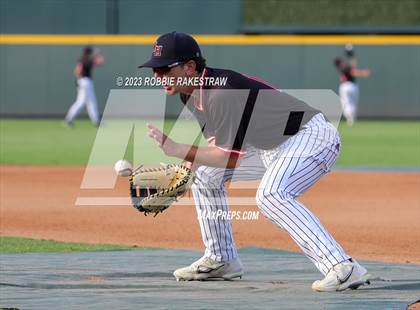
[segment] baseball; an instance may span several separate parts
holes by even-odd
[[[132,171],[132,165],[129,161],[125,160],[120,160],[115,163],[114,168],[115,172],[120,176],[127,176],[131,175]]]

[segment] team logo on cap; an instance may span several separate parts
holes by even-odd
[[[161,56],[162,51],[163,47],[162,45],[158,45],[155,43],[153,47],[153,56],[158,57],[156,56]]]

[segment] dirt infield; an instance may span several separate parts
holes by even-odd
[[[129,206],[75,207],[76,197],[97,195],[106,196],[127,196],[127,179],[119,179],[115,190],[100,190],[96,191],[79,189],[84,170],[82,167],[37,167],[1,166],[0,178],[1,186],[0,202],[1,236],[19,236],[67,241],[95,243],[108,243],[173,248],[202,249],[202,244],[194,206],[175,206],[156,218],[145,217]],[[349,254],[358,258],[401,263],[420,263],[420,173],[396,173],[332,172],[302,197],[302,201],[316,214]],[[239,220],[233,221],[236,242],[239,247],[254,246],[299,251],[288,236],[260,214],[259,219],[251,221]],[[232,206],[230,210],[257,210],[257,207]],[[234,194],[241,193],[237,189]]]

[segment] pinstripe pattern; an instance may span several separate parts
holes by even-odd
[[[213,211],[221,209],[227,212],[227,200],[224,182],[228,180],[249,180],[262,178],[256,196],[257,204],[263,214],[278,226],[285,230],[298,245],[306,255],[324,275],[335,265],[350,258],[322,225],[315,215],[296,199],[325,174],[329,171],[334,164],[338,156],[340,143],[338,132],[330,123],[326,122],[322,114],[317,114],[295,135],[273,150],[260,150],[250,147],[240,166],[234,170],[210,167],[200,167],[197,171],[198,178],[192,189],[198,214],[202,211]],[[231,222],[227,220],[202,218],[198,216],[203,239],[206,249],[205,255],[217,261],[231,260],[237,256],[236,249],[232,234]]]
[[[206,248],[205,255],[216,261],[223,261],[232,259],[237,257],[237,253],[232,234],[231,220],[227,220],[203,218],[199,215],[205,212],[208,214],[213,211],[221,210],[228,211],[227,202],[227,194],[223,184],[229,180],[233,181],[242,180],[253,180],[260,179],[264,174],[266,170],[261,160],[257,155],[256,151],[248,151],[241,162],[241,166],[234,169],[227,169],[202,166],[196,172],[196,180],[192,187],[192,191],[196,206],[203,241]]]

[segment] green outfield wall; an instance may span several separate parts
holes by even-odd
[[[241,0],[235,0],[137,0],[6,0],[0,0],[0,33],[14,34],[18,33],[31,34],[98,34],[113,33],[136,34],[163,33],[171,31],[175,24],[178,31],[188,32],[192,30],[196,33],[214,33],[218,34],[237,33],[241,27]]]
[[[102,50],[106,63],[94,72],[95,87],[100,109],[103,110],[110,89],[116,88],[116,77],[142,76],[151,75],[150,71],[137,69],[137,66],[150,56],[152,38],[127,37],[123,44],[116,43],[106,37],[100,40],[90,37],[76,38],[74,45],[65,38],[56,44],[51,38],[43,40],[38,37],[39,43],[24,44],[29,37],[24,37],[14,45],[11,39],[0,36],[0,116],[62,116],[76,97],[75,81],[72,72],[84,43],[95,42],[111,42],[96,45]],[[205,36],[201,36],[199,40],[209,66],[228,68],[252,75],[258,76],[281,88],[288,89],[332,89],[337,92],[339,82],[338,75],[333,65],[333,57],[343,55],[343,37],[338,37],[335,42],[330,36],[327,43],[318,35],[319,42],[309,44],[292,39],[280,41],[281,36],[269,37],[262,44],[242,36],[229,37],[219,36],[210,40]],[[368,67],[372,73],[370,77],[358,80],[360,88],[360,116],[376,118],[420,118],[420,44],[413,44],[413,40],[403,41],[394,36],[390,43],[366,44],[358,37],[355,44],[359,67]]]
[[[117,87],[115,81],[117,77],[132,77],[150,75],[149,71],[137,69],[137,65],[149,57],[152,44],[158,34],[174,30],[201,35],[197,37],[210,66],[228,68],[263,78],[280,88],[289,89],[338,89],[338,75],[332,64],[334,57],[343,55],[343,45],[350,42],[355,45],[360,67],[371,68],[372,74],[368,79],[359,79],[360,92],[360,117],[385,118],[420,118],[420,36],[416,30],[419,26],[418,1],[404,0],[392,4],[377,0],[367,0],[363,5],[357,0],[292,1],[216,0],[53,0],[0,0],[0,116],[62,116],[76,97],[76,88],[72,71],[83,47],[92,44],[101,48],[106,61],[105,65],[94,72],[95,87],[100,109],[103,110],[110,89]],[[375,36],[371,35],[316,35],[312,36],[276,35],[260,35],[250,36],[240,35],[246,27],[284,27],[290,33],[312,33],[321,27],[324,33],[339,28],[347,34],[351,26],[361,27],[366,31],[375,27],[386,27],[392,33],[404,26],[410,35]],[[170,108],[175,110],[180,107],[173,103]]]

